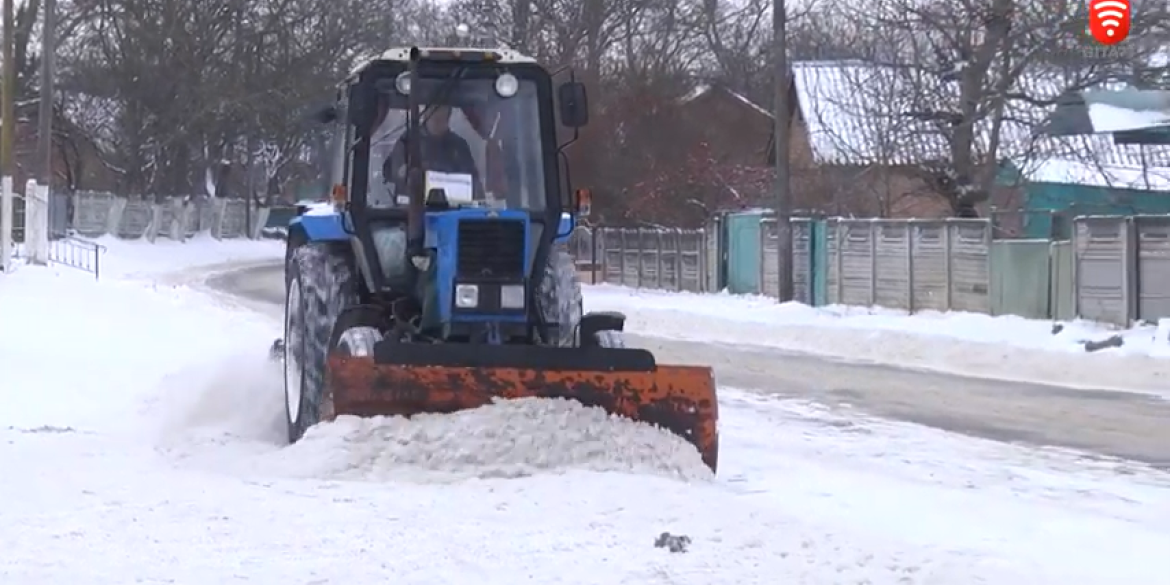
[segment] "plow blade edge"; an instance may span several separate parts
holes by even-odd
[[[567,398],[633,420],[661,426],[695,445],[707,467],[716,470],[718,450],[716,389],[711,367],[657,365],[651,353],[640,349],[583,348],[557,348],[524,346],[391,343],[383,341],[376,346],[373,357],[330,356],[327,371],[327,402],[331,402],[331,415],[382,416],[408,416],[424,413],[447,413],[489,405],[495,398]]]

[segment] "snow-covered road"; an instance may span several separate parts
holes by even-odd
[[[822,357],[799,354],[767,346],[631,335],[631,342],[653,351],[663,362],[714,366],[719,383],[756,392],[858,408],[868,413],[985,438],[1087,450],[1099,454],[1137,460],[1170,470],[1170,401],[1146,393],[1066,388],[1043,384],[984,379],[878,365],[829,360]],[[278,314],[284,293],[280,265],[255,267],[222,273],[208,280],[212,288],[230,293],[255,310]],[[634,319],[646,319],[635,311]]]
[[[754,392],[721,386],[722,447],[720,476],[711,478],[688,447],[672,436],[564,403],[527,400],[444,417],[419,417],[410,421],[345,419],[315,428],[295,447],[281,446],[281,383],[265,353],[280,324],[268,314],[240,308],[260,301],[209,297],[199,291],[200,271],[136,280],[93,281],[68,271],[26,268],[0,282],[0,459],[0,582],[26,584],[237,583],[716,584],[851,584],[1146,585],[1162,581],[1170,570],[1170,479],[1136,464],[1008,445]],[[687,553],[673,554],[652,545],[662,531],[691,538]],[[769,372],[759,371],[726,385],[763,380]]]

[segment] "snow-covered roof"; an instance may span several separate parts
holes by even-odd
[[[751,109],[769,118],[772,118],[772,113],[765,108],[755,103],[746,97],[724,86],[716,86],[707,84],[703,84],[696,87],[686,95],[679,99],[679,103],[689,103],[705,95],[709,94],[713,91],[721,91],[732,97],[747,106]]]
[[[1108,104],[1096,103],[1087,104],[1088,115],[1094,132],[1116,132],[1147,129],[1155,127],[1170,125],[1170,112],[1154,110],[1132,110]]]
[[[923,153],[934,151],[942,152],[943,144],[920,124],[894,114],[893,104],[882,104],[877,95],[905,94],[908,89],[891,70],[853,61],[810,61],[792,63],[793,79],[798,107],[807,131],[814,160],[822,164],[903,164],[920,161]],[[891,115],[881,115],[888,110]]]
[[[932,110],[950,110],[956,95],[954,85],[915,77],[916,72],[853,61],[805,61],[792,64],[797,98],[808,132],[813,158],[820,164],[853,164],[909,165],[934,160],[945,160],[949,153],[946,133],[940,132],[933,121],[923,121],[907,114]],[[1027,180],[1170,191],[1170,145],[1115,145],[1111,134],[1080,136],[1034,136],[1034,129],[1046,119],[1051,110],[1019,101],[1011,101],[1001,131],[998,158],[1012,160]],[[1022,77],[1017,84],[1029,94],[1046,100],[1059,96],[1066,86],[1061,79],[1034,76]],[[1115,112],[1096,111],[1103,127],[1109,124],[1120,129],[1137,121],[1117,119]],[[976,146],[985,145],[990,134],[990,123],[977,126]],[[1155,119],[1149,116],[1139,121],[1147,125]],[[925,92],[928,87],[938,91]]]
[[[429,51],[440,52],[491,52],[500,56],[497,62],[506,64],[527,63],[537,63],[536,59],[532,58],[512,49],[502,48],[487,49],[481,48],[457,47],[418,47],[424,53]],[[412,47],[397,47],[391,48],[372,58],[361,61],[351,70],[351,76],[359,73],[371,64],[378,61],[409,61]]]
[[[1037,162],[1025,175],[1031,182],[1068,184],[1153,191],[1170,191],[1170,167],[1156,166],[1113,165],[1083,160],[1072,160],[1056,158],[1050,158]]]
[[[956,85],[915,70],[875,65],[858,61],[805,61],[793,63],[794,84],[801,115],[805,121],[815,161],[824,164],[871,164],[906,165],[947,158],[949,132],[940,130],[941,121],[931,118],[937,113],[955,110],[958,98]],[[1043,113],[1022,111],[1013,113],[999,129],[1001,156],[1013,156],[1006,150],[1027,148],[1033,125],[1043,120]],[[991,124],[978,124],[976,135],[976,147],[986,146],[991,130]]]
[[[1114,144],[1112,134],[1038,138],[1034,144],[1035,153],[1031,158],[1020,162],[1022,176],[1029,181],[1159,191],[1170,191],[1170,146],[1156,145]]]

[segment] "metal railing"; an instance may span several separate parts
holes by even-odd
[[[63,238],[50,241],[49,256],[50,261],[77,269],[94,275],[95,280],[100,278],[101,256],[106,251],[106,247],[96,242],[73,236]]]

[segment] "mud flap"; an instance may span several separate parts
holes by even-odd
[[[330,356],[325,376],[335,415],[379,416],[409,416],[422,413],[446,413],[485,406],[499,398],[510,399],[530,397],[571,399],[633,420],[660,426],[678,435],[695,446],[707,466],[716,471],[718,451],[716,388],[712,369],[703,366],[657,366],[651,353],[641,349],[579,348],[473,345],[438,345],[383,342],[376,345],[374,357]]]

